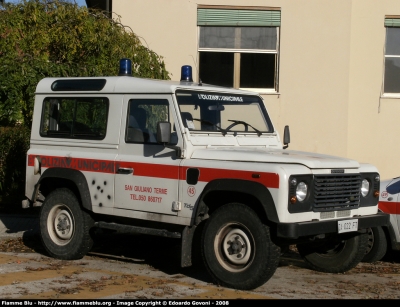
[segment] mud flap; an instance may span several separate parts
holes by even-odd
[[[194,226],[187,226],[183,229],[182,233],[181,246],[181,267],[188,267],[192,265],[192,244],[194,235],[196,228],[195,224]]]

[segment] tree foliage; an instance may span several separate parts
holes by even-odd
[[[24,196],[26,163],[26,153],[29,147],[29,143],[30,129],[21,125],[17,125],[14,127],[0,127],[0,203],[10,202],[15,206],[15,200]]]
[[[124,57],[132,60],[132,72],[134,76],[159,79],[169,79],[169,74],[166,70],[163,58],[142,44],[140,38],[129,28],[121,24],[119,15],[115,18],[109,18],[104,12],[81,7],[73,3],[57,0],[26,0],[17,4],[0,4],[0,126],[8,126],[21,123],[30,128],[33,112],[34,94],[39,80],[46,77],[110,76],[118,74],[119,60]]]

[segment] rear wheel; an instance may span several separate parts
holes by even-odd
[[[299,253],[302,257],[310,266],[312,268],[317,271],[331,273],[343,273],[355,267],[363,259],[367,246],[368,238],[368,234],[360,234],[354,236],[345,238],[338,235],[331,236],[322,242],[298,244],[297,247]]]
[[[68,189],[62,188],[52,192],[46,197],[41,209],[40,216],[40,231],[43,244],[47,252],[53,257],[66,260],[79,259],[83,257],[92,247],[93,241],[89,233],[90,228],[94,225],[90,214],[82,210],[76,196]]]
[[[387,242],[385,234],[382,228],[380,227],[373,227],[368,229],[368,243],[367,247],[366,252],[363,259],[361,260],[364,262],[370,263],[378,261],[382,259],[385,255],[387,251]]]
[[[253,210],[242,204],[235,203],[225,205],[217,209],[206,222],[202,235],[202,254],[205,265],[208,271],[216,283],[227,287],[244,290],[251,290],[262,285],[270,279],[274,274],[279,263],[280,249],[272,241],[270,237],[269,227],[263,224]]]

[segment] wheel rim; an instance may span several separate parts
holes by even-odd
[[[227,270],[231,272],[239,272],[245,270],[250,265],[254,258],[255,248],[254,239],[249,230],[244,225],[231,223],[223,226],[219,231],[214,240],[214,249],[218,262]]]
[[[367,245],[366,254],[368,254],[371,250],[373,248],[374,242],[374,237],[373,232],[371,228],[368,228],[368,241]]]
[[[71,211],[67,206],[63,204],[59,204],[54,206],[50,211],[47,220],[47,228],[52,241],[58,245],[64,245],[68,244],[71,240],[73,236],[74,232],[74,220],[73,215]]]

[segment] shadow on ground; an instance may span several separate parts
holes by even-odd
[[[105,233],[99,232],[94,235],[94,245],[91,251],[88,255],[91,256],[121,261],[129,263],[141,263],[146,264],[169,275],[183,274],[187,276],[207,283],[213,282],[201,262],[197,257],[193,266],[185,268],[180,267],[180,239],[165,238],[161,237],[145,235],[119,234]],[[22,248],[29,248],[31,252],[35,252],[43,255],[48,256],[43,246],[39,234],[33,235],[26,231],[22,238]],[[290,266],[301,268],[309,268],[306,264],[295,250],[290,249],[281,256],[279,267]],[[390,251],[381,261],[391,263],[400,263],[400,251]],[[195,256],[199,256],[198,251],[195,251]]]
[[[129,263],[141,263],[146,264],[169,275],[182,274],[200,281],[211,283],[212,281],[200,259],[196,258],[194,264],[190,267],[182,268],[180,265],[180,239],[165,238],[161,237],[145,235],[119,234],[113,234],[101,233],[95,235],[94,245],[88,256],[91,256],[121,261]],[[39,235],[26,234],[22,238],[23,244],[33,252],[48,256],[46,251],[43,246]],[[307,266],[297,253],[289,251],[283,255],[279,266],[287,266],[289,265],[306,268]],[[199,256],[196,250],[196,256]]]
[[[94,245],[88,256],[92,256],[97,257],[121,261],[129,263],[139,263],[146,264],[169,275],[183,274],[204,282],[212,282],[204,267],[199,263],[190,267],[184,268],[180,266],[180,239],[165,238],[153,236],[141,235],[117,234],[96,234],[94,237]],[[27,233],[22,236],[22,247],[18,247],[14,246],[13,251],[17,252],[25,248],[24,252],[35,252],[47,256],[48,255],[44,247],[38,234],[33,235]],[[11,241],[7,244],[12,244]]]

